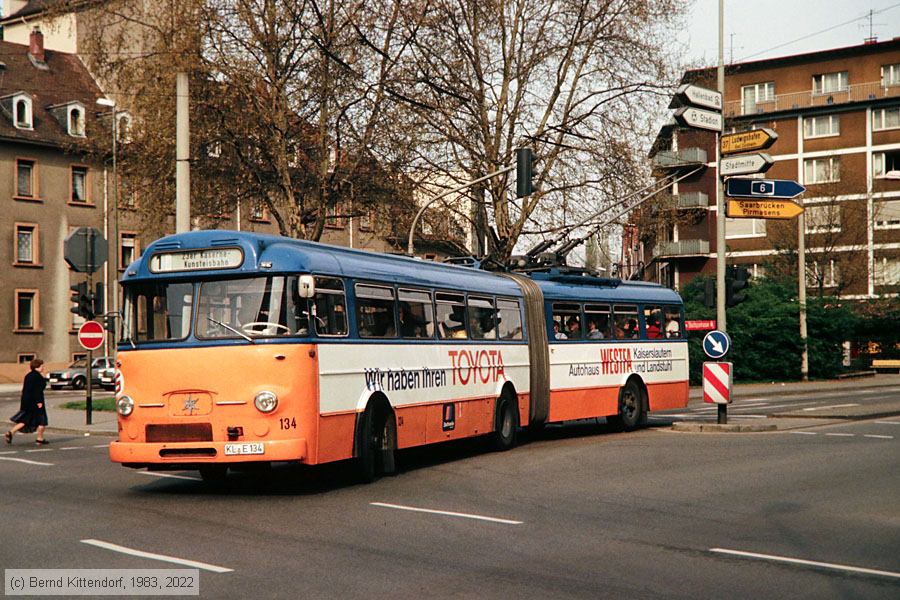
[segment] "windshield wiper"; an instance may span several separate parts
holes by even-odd
[[[225,323],[215,319],[207,315],[207,319],[215,324],[219,325],[238,335],[242,337],[251,343],[256,343],[251,337],[237,329]]]

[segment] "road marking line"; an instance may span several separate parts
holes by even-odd
[[[457,512],[446,511],[413,507],[408,506],[376,502],[369,503],[374,506],[417,512],[473,519],[500,523],[514,525],[522,524],[522,521],[518,521]]]
[[[818,407],[813,407],[801,409],[804,411],[810,411],[823,410],[836,408],[853,407],[860,405],[857,403],[847,403],[849,404],[833,405],[829,405]]]
[[[900,578],[900,573],[845,565],[800,559],[771,555],[761,554],[718,548],[710,548],[710,552],[758,559],[820,567],[830,569]]]
[[[80,542],[90,545],[125,554],[188,566],[218,573],[232,572],[233,569],[205,563],[142,551],[94,539],[84,539]]]
[[[19,452],[17,451],[2,451],[4,452],[0,452],[0,455],[3,455],[16,454]]]
[[[181,479],[195,481],[202,481],[202,478],[198,477],[195,477],[165,473],[145,471],[138,471],[139,474],[158,477],[164,478],[168,478]]]
[[[25,450],[26,453],[47,452],[51,451],[54,449],[33,449],[29,450]]]
[[[73,450],[82,449],[86,447],[62,447],[58,449],[61,450]]]
[[[813,436],[817,435],[817,432],[794,431],[789,432],[792,434],[803,435],[813,435]]]
[[[881,424],[900,425],[900,422],[894,421],[876,421],[876,423]]]
[[[0,460],[12,461],[41,466],[54,466],[54,463],[41,462],[24,459],[18,458],[4,457],[0,457]]]
[[[863,437],[879,439],[894,439],[894,436],[880,435],[865,434]]]
[[[855,434],[843,433],[825,433],[824,435],[828,436],[837,437],[855,437]]]
[[[92,448],[106,448],[110,445],[108,444],[101,444],[97,445],[93,445]]]

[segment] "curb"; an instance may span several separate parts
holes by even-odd
[[[704,432],[727,433],[769,432],[778,430],[777,424],[729,424],[686,422],[681,421],[673,423],[672,430],[682,432]]]
[[[118,435],[118,432],[109,430],[89,430],[82,428],[58,427],[49,426],[45,428],[45,432],[59,434],[74,434],[86,436],[97,436],[114,437]]]
[[[890,410],[886,411],[855,415],[842,414],[838,415],[832,414],[805,414],[799,415],[795,413],[777,413],[768,415],[768,418],[775,419],[782,419],[791,418],[795,419],[838,420],[857,421],[891,417],[900,416],[900,410]]]

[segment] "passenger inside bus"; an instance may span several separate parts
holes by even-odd
[[[567,334],[570,339],[576,339],[581,338],[581,331],[579,319],[577,316],[573,316],[568,319],[567,324]]]
[[[646,331],[648,339],[660,339],[662,336],[661,330],[659,324],[659,313],[655,313],[646,319]]]
[[[561,330],[560,321],[555,320],[553,321],[554,339],[563,340],[568,339],[568,336]]]
[[[593,319],[588,319],[588,339],[603,339],[603,334],[598,328],[596,321]]]
[[[675,313],[667,312],[666,317],[665,334],[668,339],[676,339],[681,337],[680,324],[680,313]]]

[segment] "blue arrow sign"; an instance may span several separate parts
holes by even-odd
[[[723,357],[729,351],[731,342],[729,336],[724,332],[717,330],[712,330],[703,339],[703,349],[707,356],[713,359],[718,359]]]
[[[807,188],[792,180],[768,179],[757,179],[733,177],[728,179],[726,183],[726,195],[730,197],[791,199],[805,192]]]

